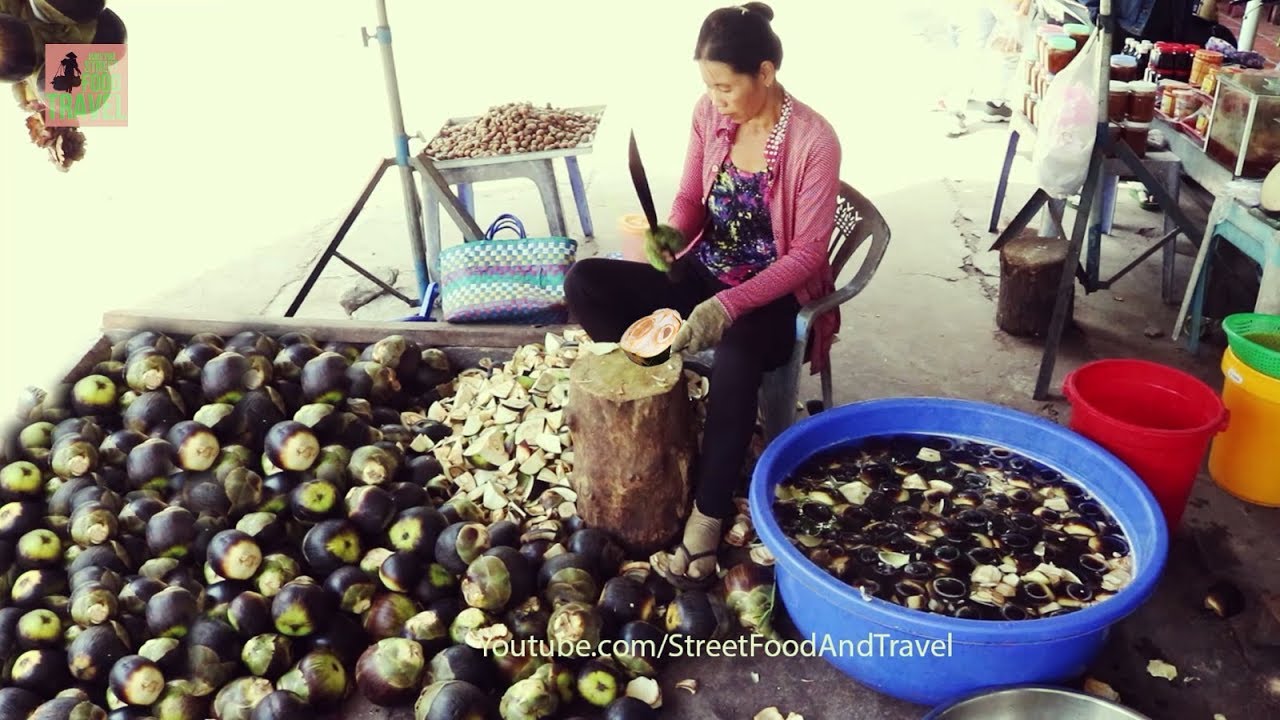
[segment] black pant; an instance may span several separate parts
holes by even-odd
[[[794,341],[795,321],[800,306],[793,295],[789,295],[739,317],[724,333],[716,349],[710,382],[706,423],[696,476],[696,506],[709,517],[728,518],[734,514],[733,496],[757,419],[759,389],[763,374],[788,362]],[[727,288],[691,255],[678,260],[670,276],[643,263],[596,258],[577,261],[566,278],[565,290],[571,313],[595,341],[615,343],[634,321],[657,310],[670,307],[686,318],[696,305]]]

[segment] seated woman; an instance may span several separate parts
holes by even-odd
[[[646,236],[646,252],[653,267],[623,260],[589,259],[577,262],[566,278],[566,294],[572,313],[594,340],[614,342],[636,320],[660,308],[671,308],[687,319],[671,349],[695,353],[715,346],[704,438],[695,477],[697,497],[680,542],[672,554],[659,553],[655,568],[680,587],[712,582],[723,521],[734,514],[733,500],[758,414],[757,397],[763,374],[786,363],[793,348],[796,316],[801,305],[834,291],[827,249],[834,230],[841,151],[835,132],[823,117],[793,97],[777,82],[783,48],[770,23],[774,13],[766,4],[754,3],[713,11],[703,23],[693,54],[708,92],[696,103],[682,179],[668,223]],[[839,319],[834,312],[820,318],[809,350],[812,371],[823,369]]]

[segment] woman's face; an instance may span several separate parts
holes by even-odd
[[[716,110],[738,123],[742,123],[760,114],[764,109],[768,95],[766,83],[771,72],[770,63],[763,63],[760,72],[755,74],[736,73],[727,63],[703,59],[698,61],[701,76]]]

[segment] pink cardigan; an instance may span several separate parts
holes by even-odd
[[[778,258],[772,265],[740,285],[724,290],[716,296],[732,320],[793,292],[801,306],[834,292],[834,280],[827,253],[835,225],[835,212],[839,188],[840,144],[832,127],[821,115],[793,98],[790,120],[778,152],[773,179],[766,194]],[[691,136],[682,178],[668,223],[693,240],[681,255],[691,252],[701,238],[707,215],[706,200],[715,178],[730,151],[738,125],[715,110],[709,97],[704,94],[694,109]],[[808,359],[814,374],[829,364],[829,350],[840,325],[838,310],[829,311],[816,320]]]

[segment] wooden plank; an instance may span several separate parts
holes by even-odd
[[[105,336],[100,336],[98,339],[63,377],[61,382],[68,383],[73,383],[77,380],[91,373],[93,367],[99,363],[110,359],[113,341]]]
[[[573,325],[526,326],[522,325],[466,325],[437,322],[409,322],[295,318],[251,316],[213,319],[187,315],[158,315],[142,311],[115,310],[103,314],[102,328],[113,341],[142,330],[151,330],[179,336],[187,336],[201,332],[210,332],[225,336],[249,330],[276,335],[294,331],[307,332],[318,340],[357,343],[372,343],[392,334],[400,334],[428,347],[511,348],[542,341],[548,332],[559,334]]]

